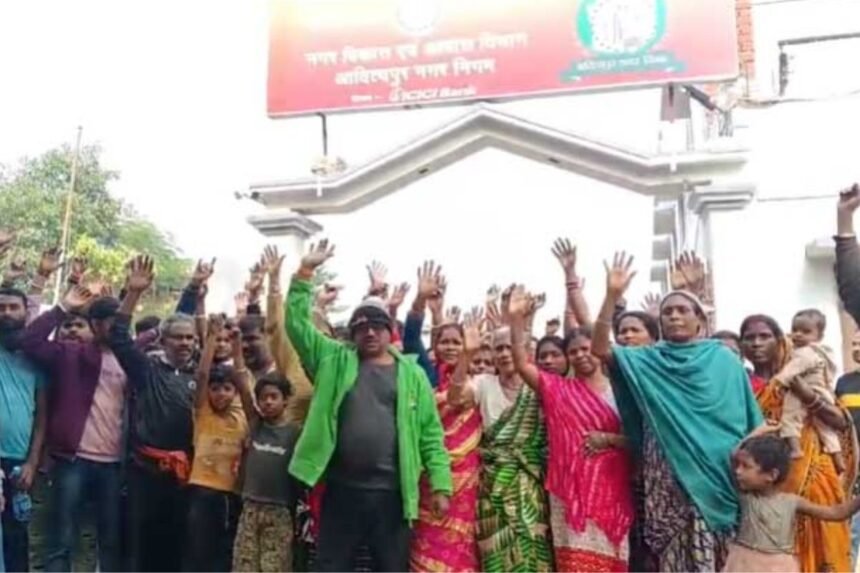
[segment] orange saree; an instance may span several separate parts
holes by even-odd
[[[783,492],[798,494],[816,504],[831,505],[842,503],[849,496],[856,475],[857,461],[856,436],[852,424],[839,434],[848,472],[841,477],[836,472],[830,455],[823,452],[818,436],[811,422],[807,421],[801,435],[802,458],[793,460],[789,474],[781,488]],[[831,571],[844,572],[851,571],[851,538],[849,521],[837,522],[826,522],[798,514],[796,521],[795,547],[801,570],[805,572]],[[780,421],[785,390],[772,380],[758,395],[758,400],[766,420],[774,422]]]

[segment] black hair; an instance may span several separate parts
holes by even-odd
[[[92,302],[89,307],[87,313],[87,317],[90,321],[95,320],[102,320],[114,317],[117,313],[120,307],[120,303],[118,299],[111,297],[99,297]]]
[[[739,332],[740,339],[743,339],[748,329],[755,323],[763,323],[769,328],[777,339],[781,339],[784,338],[784,332],[775,319],[769,316],[761,314],[747,316],[742,323]]]
[[[717,340],[731,340],[740,345],[741,340],[739,335],[729,330],[720,330],[711,335],[710,339]]]
[[[462,325],[457,323],[445,323],[437,327],[434,327],[431,331],[431,347],[435,347],[442,332],[447,329],[452,328],[458,331],[462,338],[464,335],[464,331]]]
[[[626,311],[618,313],[613,322],[613,333],[616,338],[619,336],[619,330],[622,321],[628,317],[637,319],[641,322],[651,338],[655,342],[660,341],[660,331],[657,319],[649,313],[642,311]]]
[[[282,395],[285,400],[293,395],[293,386],[289,379],[281,373],[275,372],[271,372],[261,377],[257,382],[254,389],[255,397],[259,400],[261,394],[264,387],[269,386],[275,387]]]
[[[255,331],[265,332],[265,320],[263,316],[259,315],[246,315],[239,320],[238,325],[239,329],[244,336]]]
[[[556,346],[560,350],[562,354],[565,354],[566,345],[565,344],[565,340],[558,336],[552,335],[547,335],[538,340],[535,346],[535,358],[539,355],[541,347],[546,344],[550,344]]]
[[[24,292],[19,289],[12,287],[0,287],[0,296],[8,296],[13,297],[20,298],[25,309],[27,308],[28,304],[27,296]]]
[[[234,374],[235,372],[231,366],[223,364],[217,364],[212,366],[209,375],[208,385],[211,387],[216,385],[229,384],[236,386]]]
[[[84,312],[77,310],[66,312],[66,314],[60,326],[64,325],[74,320],[81,320],[89,324],[88,316]]]
[[[554,317],[547,321],[547,325],[560,325],[561,323],[560,319],[558,317]]]
[[[817,309],[810,308],[808,309],[803,309],[794,314],[793,320],[801,317],[805,317],[811,319],[819,329],[819,333],[823,335],[825,331],[827,323],[825,315]]]
[[[740,449],[748,454],[763,471],[768,472],[776,470],[777,474],[774,485],[781,483],[787,477],[790,466],[790,448],[787,441],[774,435],[766,435],[751,438],[742,444]]]
[[[150,315],[142,318],[136,322],[134,326],[135,334],[138,335],[148,331],[158,329],[162,320],[158,316]]]
[[[571,343],[576,339],[582,337],[592,340],[593,332],[591,328],[587,326],[579,326],[568,331],[563,341],[565,354]]]

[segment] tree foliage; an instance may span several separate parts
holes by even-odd
[[[80,154],[70,224],[70,255],[86,256],[90,262],[90,274],[120,286],[124,275],[124,265],[133,254],[146,253],[157,259],[157,283],[150,306],[162,307],[160,300],[183,285],[190,270],[190,262],[182,257],[171,237],[137,214],[131,207],[109,193],[109,184],[119,178],[119,173],[102,167],[100,146],[93,145],[83,147]],[[15,255],[28,261],[31,271],[43,249],[60,244],[68,190],[71,178],[72,153],[68,145],[50,150],[35,158],[25,158],[14,166],[0,165],[0,227],[16,232]]]

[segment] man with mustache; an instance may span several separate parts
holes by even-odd
[[[243,354],[246,364],[255,379],[259,380],[264,376],[277,370],[275,362],[272,356],[265,328],[265,318],[258,314],[250,314],[241,318],[238,323],[238,327],[241,333]]]
[[[0,287],[0,419],[2,423],[0,434],[0,463],[5,477],[3,485],[4,494],[9,500],[16,489],[29,491],[37,471],[45,434],[46,406],[42,373],[18,349],[21,334],[25,327],[27,319],[27,296],[16,288]],[[12,504],[7,502],[2,514],[3,536],[3,547],[6,569],[10,571],[29,571],[29,546],[28,523],[15,519]],[[13,483],[10,477],[15,467],[21,467],[19,476]]]
[[[52,459],[48,541],[46,569],[56,571],[71,571],[84,499],[95,498],[98,514],[98,561],[104,571],[120,570],[120,463],[122,455],[123,414],[126,403],[127,377],[116,357],[108,347],[109,332],[120,303],[113,296],[98,297],[88,289],[78,286],[70,289],[58,306],[36,319],[25,329],[20,341],[21,350],[50,374],[51,413],[48,426],[47,450]],[[59,327],[59,335],[53,341],[48,338]]]
[[[312,487],[325,476],[326,489],[322,502],[316,571],[348,571],[359,546],[366,542],[379,571],[408,571],[411,524],[418,517],[419,479],[426,473],[432,493],[432,509],[437,518],[445,517],[453,485],[448,452],[444,445],[444,435],[429,380],[415,361],[400,354],[390,343],[394,324],[382,298],[367,298],[354,312],[350,321],[351,344],[331,340],[317,330],[310,316],[313,297],[312,278],[316,269],[334,254],[325,240],[304,257],[292,282],[287,299],[286,330],[307,371],[313,373],[314,392],[306,422],[290,464],[290,474]]]
[[[131,417],[131,459],[128,469],[129,495],[129,568],[136,571],[181,571],[185,531],[185,517],[187,512],[186,485],[190,468],[189,460],[193,434],[192,403],[195,388],[193,355],[196,345],[196,333],[194,319],[188,315],[176,314],[164,320],[160,329],[163,355],[149,356],[134,343],[130,334],[132,315],[141,297],[154,281],[154,262],[148,256],[138,256],[129,265],[126,293],[110,331],[108,344],[125,372],[134,396],[134,405]]]

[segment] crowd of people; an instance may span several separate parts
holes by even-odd
[[[827,320],[817,309],[802,309],[792,319],[788,336],[773,317],[753,314],[735,332],[713,332],[713,297],[705,266],[694,254],[681,256],[672,275],[672,292],[647,299],[642,310],[628,310],[624,295],[635,276],[634,259],[621,252],[606,262],[606,295],[593,320],[576,266],[576,248],[562,238],[552,246],[564,278],[566,309],[538,338],[533,320],[546,298],[519,285],[490,288],[481,304],[466,312],[444,305],[448,278],[432,260],[420,265],[411,308],[399,319],[410,285],[389,286],[383,265],[369,266],[370,287],[344,327],[334,328],[328,317],[339,288],[314,282],[318,269],[336,253],[325,239],[308,249],[282,293],[283,256],[269,246],[253,269],[233,315],[206,313],[206,296],[217,261],[198,263],[171,316],[132,318],[155,277],[155,261],[144,253],[128,262],[124,285],[109,285],[88,276],[85,259],[68,258],[65,291],[58,305],[42,313],[42,291],[62,264],[62,252],[48,248],[31,277],[17,262],[6,266],[0,291],[0,461],[3,473],[2,564],[9,572],[30,570],[27,493],[37,479],[49,483],[44,554],[45,570],[71,571],[84,518],[95,517],[99,571],[164,571],[849,571],[852,559],[851,516],[860,510],[860,497],[854,497],[860,417],[860,373],[837,377],[833,352],[822,343]],[[857,185],[840,194],[836,243],[838,286],[846,311],[860,321],[860,250],[852,227],[860,193]],[[14,233],[0,231],[0,257],[10,250]],[[860,336],[854,338],[855,360],[860,361]]]

